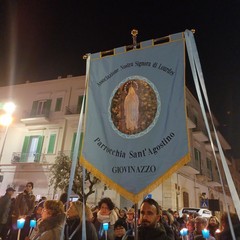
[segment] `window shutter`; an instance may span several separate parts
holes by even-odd
[[[53,154],[54,152],[55,143],[56,139],[56,134],[51,134],[50,137],[48,147],[47,153],[49,154]]]
[[[45,102],[44,103],[43,110],[43,114],[47,115],[48,116],[50,112],[51,104],[51,99],[49,99]]]
[[[35,116],[37,112],[38,101],[34,101],[32,106],[31,113],[30,115],[33,116]]]
[[[57,98],[56,102],[55,111],[56,112],[61,111],[62,103],[62,98]]]
[[[37,148],[35,160],[37,162],[41,161],[40,160],[40,158],[42,150],[44,136],[39,136],[39,138]]]
[[[22,150],[20,161],[21,162],[25,162],[27,161],[28,151],[30,139],[30,136],[25,136],[23,145]]]

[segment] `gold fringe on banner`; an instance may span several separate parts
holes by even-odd
[[[137,194],[134,194],[128,191],[123,187],[119,185],[106,176],[97,169],[84,158],[81,155],[80,162],[89,172],[90,172],[96,177],[98,178],[108,186],[114,189],[121,195],[126,198],[130,200],[134,203],[138,203],[145,196],[151,192],[162,183],[167,179],[180,168],[190,161],[190,153],[189,153],[181,159],[170,168],[165,174],[154,181],[147,187]]]

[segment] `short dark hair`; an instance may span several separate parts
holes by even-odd
[[[114,227],[115,230],[117,227],[124,227],[125,229],[126,230],[127,230],[127,226],[126,222],[120,219],[119,219],[115,222]]]
[[[98,202],[98,208],[100,209],[102,204],[104,203],[108,206],[109,210],[113,210],[115,206],[111,199],[107,197],[102,199]]]
[[[156,207],[157,213],[157,215],[161,215],[161,210],[159,209],[161,209],[159,205],[154,199],[150,198],[147,198],[143,200],[140,206],[140,207],[145,203],[147,203]]]
[[[33,186],[32,187],[32,190],[34,186],[33,182],[27,182],[26,186],[29,185]]]

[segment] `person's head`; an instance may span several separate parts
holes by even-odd
[[[222,230],[226,230],[230,228],[229,227],[228,214],[227,213],[223,213],[223,215],[221,217],[221,226]],[[232,222],[233,227],[235,225],[239,225],[239,220],[237,215],[232,213],[230,213],[230,217]]]
[[[203,229],[205,229],[207,226],[207,219],[203,217],[199,216],[198,215],[195,219],[195,229],[197,233],[201,234]]]
[[[158,204],[154,199],[148,198],[146,199],[144,199],[140,207],[140,222],[141,226],[148,227],[152,227],[152,228],[156,227],[157,224],[160,219],[160,208]]]
[[[208,221],[208,226],[213,226],[218,228],[220,224],[220,223],[217,217],[215,216],[211,216]]]
[[[165,210],[162,211],[162,216],[169,225],[170,225],[174,222],[173,215],[167,211]]]
[[[74,202],[70,202],[69,208],[68,209],[66,213],[67,214],[67,218],[71,219],[75,218],[79,218],[80,220],[80,222],[82,222],[83,206],[82,202],[80,201],[76,201]],[[86,219],[87,221],[91,221],[93,217],[93,215],[91,210],[86,204],[85,207],[85,213]]]
[[[16,190],[11,187],[8,187],[6,190],[6,194],[11,197],[14,193],[15,191]]]
[[[179,218],[179,214],[178,211],[174,211],[173,214],[173,215],[175,219]]]
[[[125,226],[123,221],[119,219],[119,220],[116,221],[114,225],[114,233],[115,237],[123,237],[125,235],[126,231],[126,226]]]
[[[120,209],[119,211],[119,215],[121,218],[125,218],[126,216],[126,210],[124,209]]]
[[[35,212],[37,219],[41,218],[43,207],[44,209],[44,202],[46,201],[42,201],[38,203],[35,208]]]
[[[136,211],[132,208],[130,208],[127,212],[126,217],[127,215],[127,221],[130,222],[134,220],[135,212]]]
[[[67,200],[68,194],[64,192],[64,193],[61,194],[59,199],[64,205],[66,203],[68,199]]]
[[[188,215],[185,213],[181,215],[183,216],[181,217],[184,222],[186,222],[191,219],[188,219]]]
[[[32,191],[34,185],[33,182],[29,182],[26,184],[25,191],[29,193]]]
[[[64,214],[64,206],[62,202],[58,200],[48,200],[44,202],[44,208],[42,210],[42,220],[62,214]]]
[[[188,218],[188,220],[194,219],[198,216],[201,216],[196,212],[190,212]]]
[[[106,198],[101,199],[98,204],[99,212],[102,215],[109,215],[114,208],[115,207],[114,204],[111,199],[106,197]]]
[[[196,220],[192,219],[188,221],[187,220],[186,227],[187,228],[189,232],[194,232],[195,228],[195,221]]]

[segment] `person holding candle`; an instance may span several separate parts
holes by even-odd
[[[16,218],[24,217],[29,216],[32,214],[35,206],[35,197],[32,191],[34,186],[32,182],[28,182],[26,185],[25,190],[16,197],[15,205],[15,209],[14,213]]]
[[[101,199],[98,205],[99,210],[97,214],[97,219],[96,219],[94,224],[98,233],[99,240],[100,239],[105,239],[105,232],[103,228],[103,223],[109,223],[109,227],[107,231],[107,235],[109,239],[110,240],[114,240],[114,225],[115,223],[118,219],[118,217],[114,209],[114,205],[115,206],[111,199],[106,197],[106,198]]]
[[[82,224],[83,210],[83,206],[82,202],[78,201],[74,202],[70,202],[70,205],[66,213],[67,217],[67,221],[65,227],[65,239],[77,240],[81,240],[82,238]],[[90,208],[86,205],[85,206],[85,215],[86,221],[85,219],[86,225],[86,234],[87,240],[96,240],[98,239],[97,234],[95,227],[91,221],[93,216]]]
[[[21,231],[21,240],[25,240],[26,235],[27,237],[30,229],[29,225],[30,217],[33,212],[35,205],[35,196],[32,191],[34,186],[33,182],[28,182],[23,192],[21,193],[16,197],[14,209],[12,217],[13,217],[13,227],[12,227],[10,240],[15,240],[16,238],[17,232],[16,225],[17,219],[23,218],[25,219],[25,223],[24,227]]]
[[[44,202],[44,207],[42,211],[42,217],[37,226],[37,232],[35,236],[31,237],[26,237],[25,240],[60,240],[61,238],[61,234],[62,234],[66,216],[64,212],[64,206],[62,202],[57,200],[48,200]]]
[[[206,239],[211,240],[215,240],[215,238],[209,234],[209,230],[206,229],[207,227],[208,222],[206,218],[199,216],[198,215],[195,219],[195,227],[194,236],[194,240],[204,240]]]
[[[188,228],[188,233],[187,240],[194,240],[194,235],[195,225],[195,221],[196,220],[192,219],[188,221],[186,225],[187,230]]]
[[[38,204],[35,208],[33,213],[30,218],[31,219],[30,222],[30,230],[28,236],[30,236],[30,238],[36,235],[37,230],[36,226],[34,227],[31,226],[31,221],[34,221],[34,219],[37,223],[41,221],[42,213],[43,207],[44,209],[44,204],[45,200],[42,200],[42,201],[38,203]]]

